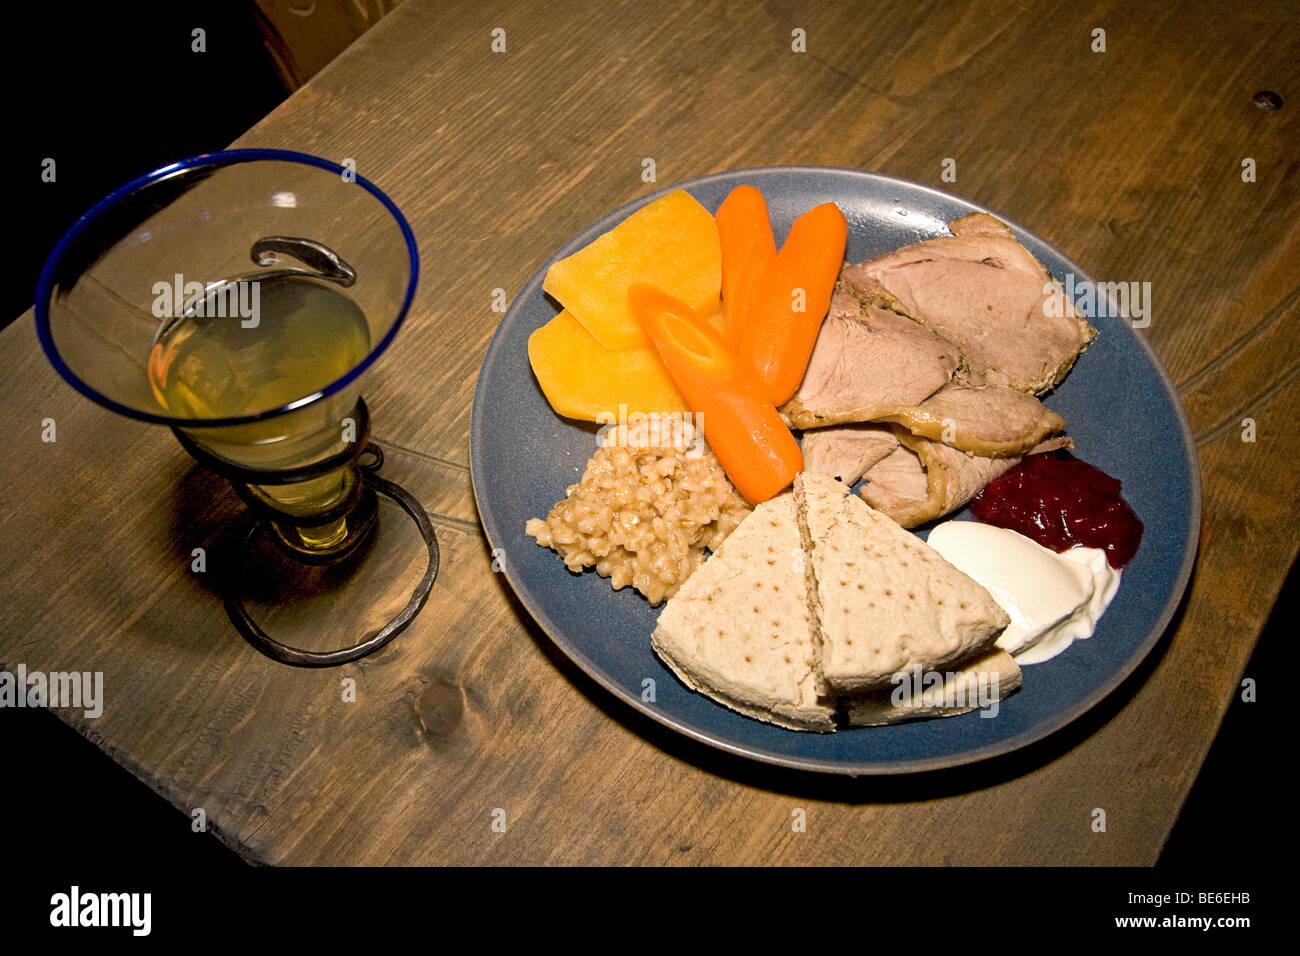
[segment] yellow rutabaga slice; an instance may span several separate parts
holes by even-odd
[[[627,292],[638,281],[655,287],[690,305],[698,314],[707,316],[720,311],[721,259],[718,229],[713,216],[684,190],[677,190],[644,207],[578,252],[550,266],[544,282],[544,290],[555,298],[606,349],[648,348],[650,343],[627,307]]]
[[[689,410],[652,347],[613,350],[605,348],[566,310],[530,335],[528,346],[529,359],[534,373],[552,408],[561,416],[595,422],[603,412],[606,422],[615,420],[624,404],[628,413],[685,413]]]

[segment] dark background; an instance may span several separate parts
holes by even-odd
[[[3,158],[8,197],[19,204],[12,222],[22,223],[19,241],[5,244],[11,280],[0,284],[0,326],[6,325],[32,305],[39,270],[52,246],[79,215],[113,189],[160,166],[196,154],[226,147],[286,97],[265,46],[252,3],[236,0],[189,2],[176,3],[15,4],[6,9],[9,54],[5,59],[7,102],[11,112]],[[56,182],[41,181],[42,162],[48,157],[56,161]],[[206,53],[191,51],[193,29],[206,30]]]
[[[136,176],[186,156],[226,147],[288,95],[275,73],[251,3],[214,2],[26,8],[6,11],[12,21],[6,85],[15,115],[3,159],[10,197],[18,204],[19,241],[9,245],[11,280],[1,284],[0,327],[30,308],[41,264],[61,233],[97,199]],[[0,746],[6,773],[0,791],[0,832],[21,836],[29,864],[84,871],[120,870],[153,874],[196,869],[225,871],[243,866],[239,859],[211,836],[191,832],[190,820],[47,711],[0,709]],[[1282,632],[1295,612],[1294,568],[1246,673],[1259,681],[1259,703],[1235,701],[1161,858],[1162,867],[1209,869],[1230,879],[1282,854],[1279,824],[1287,819],[1273,766],[1290,748],[1282,735],[1281,700],[1263,674],[1276,673]],[[57,162],[56,183],[41,182],[41,163],[48,156]],[[206,29],[207,52],[191,52],[191,30]],[[20,46],[41,54],[23,59],[12,54]]]

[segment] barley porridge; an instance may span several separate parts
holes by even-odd
[[[656,606],[676,591],[752,510],[732,485],[715,456],[690,421],[677,420],[671,439],[666,430],[645,422],[607,430],[602,445],[588,462],[581,478],[551,510],[546,519],[530,518],[524,531],[541,545],[557,551],[570,571],[577,573],[592,566],[618,590],[630,584]]]

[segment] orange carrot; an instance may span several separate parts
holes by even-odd
[[[746,324],[736,353],[755,368],[773,406],[780,406],[794,394],[804,376],[843,261],[847,236],[847,222],[835,203],[825,203],[815,207],[796,219],[784,244],[768,267],[752,300],[747,303]]]
[[[769,499],[789,485],[803,466],[800,447],[772,405],[767,400],[754,372],[729,351],[721,334],[687,305],[659,289],[638,282],[628,290],[629,308],[661,357],[667,371],[689,407],[701,415],[704,435],[737,490],[753,505]]]
[[[752,298],[756,277],[760,277],[776,254],[767,206],[760,191],[751,185],[739,185],[729,194],[716,213],[721,248],[723,301],[726,341],[733,352],[738,347],[742,330],[746,323],[745,315],[748,301]]]

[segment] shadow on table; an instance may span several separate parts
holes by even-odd
[[[663,751],[704,770],[742,784],[785,794],[846,803],[896,803],[926,801],[985,789],[1025,775],[1068,753],[1112,719],[1145,683],[1163,657],[1183,617],[1195,576],[1195,569],[1174,615],[1157,644],[1131,675],[1098,704],[1050,736],[1008,753],[963,766],[908,774],[853,777],[787,768],[734,755],[694,740],[663,725],[619,700],[570,660],[541,629],[500,574],[495,576],[522,625],[559,671],[609,717],[620,722]]]

